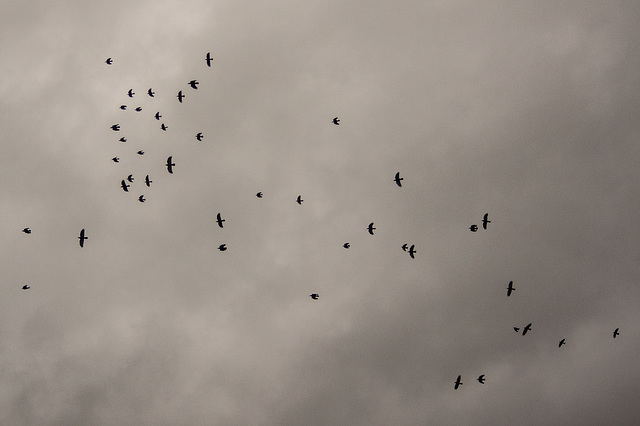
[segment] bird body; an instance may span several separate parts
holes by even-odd
[[[226,251],[227,249],[226,244],[222,244],[220,245],[219,245],[218,249],[221,251]]]
[[[133,92],[133,89],[129,89],[129,91],[127,93],[128,96],[132,98],[134,96],[135,92]]]
[[[340,119],[339,121],[338,117],[334,117],[332,121],[334,123],[332,124],[339,125]]]
[[[147,200],[144,197],[144,195],[140,195],[138,198],[138,199],[140,202],[144,202]]]
[[[149,93],[147,94],[151,97],[154,97],[155,93],[156,92],[153,92],[152,88],[149,88],[147,93]]]
[[[158,120],[163,116],[158,112],[155,112],[157,113],[153,116],[157,119],[156,120],[160,121]]]
[[[144,151],[142,150],[140,150],[136,152],[138,153],[136,154],[140,155],[144,155]]]
[[[198,141],[202,141],[203,136],[202,132],[198,132],[200,133],[197,133],[196,138]]]
[[[314,294],[316,293],[310,295],[310,297],[314,300],[318,300],[319,296],[319,294]]]
[[[409,249],[409,254],[412,259],[414,259],[415,258],[414,254],[416,253],[415,249],[415,245],[411,245],[411,247]]]
[[[186,97],[182,92],[183,91],[179,91],[177,95],[177,97],[180,103],[182,103],[182,99]]]
[[[214,59],[210,56],[210,52],[209,51],[206,55],[205,61],[206,61],[208,67],[212,66],[211,65],[211,61]]]
[[[150,187],[150,185],[153,181],[150,180],[149,175],[146,175],[145,179],[145,183],[147,187]]]
[[[138,106],[140,107],[136,107],[135,110],[137,112],[138,112],[142,111],[142,107]]]
[[[483,374],[479,376],[477,380],[482,384],[485,384],[485,380],[484,376],[486,375]]]
[[[166,131],[168,127],[169,126],[166,126],[163,122],[161,125],[161,129],[164,131]]]
[[[124,179],[121,182],[121,186],[124,191],[126,192],[130,191],[127,189],[131,186],[127,184]]]
[[[408,249],[408,243],[407,245],[406,243],[401,246],[401,248],[404,249],[402,250],[406,252]]]
[[[109,65],[112,65],[113,61],[111,57],[110,57],[106,59],[105,63]]]
[[[477,232],[478,228],[478,226],[474,224],[469,227],[469,228],[471,232]]]
[[[169,173],[173,174],[173,168],[175,165],[176,164],[172,162],[172,156],[169,156],[167,160],[166,166]]]
[[[28,228],[25,228],[21,231],[27,234],[31,234],[32,230],[31,232],[30,228],[26,227]]]
[[[124,137],[121,137],[119,140],[120,142],[124,143],[128,140]]]
[[[463,384],[461,381],[461,375],[459,375],[456,380],[454,385],[454,389],[456,390],[460,387],[459,386]]]
[[[490,222],[492,221],[488,220],[488,213],[485,213],[483,217],[483,219],[482,224],[484,229],[488,229],[487,228],[488,223],[492,223]]]
[[[198,89],[197,85],[200,83],[196,80],[191,80],[189,83],[189,84],[192,88],[197,90]]]
[[[296,201],[300,206],[304,200],[301,197],[301,195],[299,195],[296,200]]]
[[[524,327],[522,335],[523,335],[523,336],[527,334],[527,332],[531,330],[531,326],[532,324],[530,323]]]
[[[560,347],[565,344],[565,340],[564,338],[560,340],[559,343],[558,347]]]
[[[619,332],[619,328],[616,328],[613,333],[613,338],[615,338],[620,334]]]
[[[350,243],[347,242],[343,244],[343,246],[345,249],[349,249],[350,247]]]
[[[402,183],[400,182],[404,179],[400,177],[399,172],[397,172],[395,176],[394,180],[398,187],[402,187]]]
[[[375,229],[374,224],[373,222],[369,224],[367,228],[369,233],[372,235],[374,235],[374,232],[373,232],[376,228]]]
[[[221,213],[219,213],[217,214],[217,218],[216,220],[220,228],[223,228],[223,222],[225,222],[225,220],[221,218]]]
[[[261,192],[259,192],[255,195],[259,198],[262,198],[263,197],[263,193]]]
[[[30,287],[29,285],[23,285],[22,288],[23,290],[27,290],[31,288]]]
[[[134,178],[131,173],[130,175],[128,175],[126,179],[128,180],[126,181],[133,182],[134,180]]]
[[[85,236],[85,229],[83,228],[80,232],[79,239],[79,243],[80,247],[83,247],[84,245],[84,241],[89,238]]]
[[[510,281],[507,288],[507,296],[510,296],[513,290],[514,292],[515,290],[515,288],[513,286],[513,281]]]
[[[119,162],[119,158],[118,157],[114,157],[113,156],[112,161],[117,163]]]
[[[119,131],[120,130],[120,126],[119,124],[115,124],[111,126],[111,129],[115,131]]]

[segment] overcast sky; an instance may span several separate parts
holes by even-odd
[[[640,148],[640,3],[635,0],[497,1],[159,1],[8,1],[0,5],[0,162],[2,230],[0,320],[0,423],[4,425],[531,425],[640,424],[639,180]],[[119,184],[130,174],[135,178],[126,194]],[[415,260],[400,248],[404,244],[415,245]],[[84,227],[89,238],[81,249],[77,237]],[[168,156],[176,163],[173,175],[164,167]],[[486,230],[480,225],[486,212],[491,222]],[[215,221],[217,212],[225,219],[222,230]],[[404,179],[400,188],[393,182],[396,172]],[[506,296],[509,280],[517,290]],[[464,384],[453,390],[458,374]]]

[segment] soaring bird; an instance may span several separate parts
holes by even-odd
[[[486,375],[483,374],[479,376],[477,380],[482,384],[485,384],[485,380],[484,376]]]
[[[166,126],[163,122],[161,125],[161,129],[164,131],[166,131],[168,127],[169,126]]]
[[[613,338],[615,338],[620,334],[619,332],[619,328],[616,328],[613,333]]]
[[[140,155],[144,155],[144,151],[142,150],[140,150],[136,152],[138,153],[136,154]]]
[[[113,61],[111,57],[110,57],[106,59],[105,63],[109,65],[112,65]]]
[[[144,195],[140,195],[138,198],[138,199],[140,202],[144,202],[147,200],[144,197]]]
[[[157,113],[153,116],[157,119],[156,120],[160,121],[158,120],[163,116],[158,112],[155,112]]]
[[[126,105],[122,105],[121,104],[120,109],[125,110],[126,110],[127,106]]]
[[[221,251],[226,251],[227,249],[226,244],[222,244],[220,245],[219,245],[218,249]]]
[[[134,180],[134,178],[131,173],[130,175],[128,175],[126,179],[128,180],[126,181],[133,182]]]
[[[510,296],[513,290],[514,292],[515,290],[515,288],[513,286],[513,281],[510,281],[507,288],[507,296]]]
[[[316,293],[310,295],[310,297],[314,300],[318,300],[319,296],[319,294],[314,294]]]
[[[487,224],[492,222],[488,220],[488,213],[485,213],[483,217],[482,224],[483,228],[486,229],[487,229]]]
[[[409,249],[409,254],[412,259],[416,258],[414,256],[414,254],[416,253],[415,249],[414,251],[415,245],[411,245],[411,247]]]
[[[296,200],[296,201],[300,206],[304,200],[301,197],[301,195],[298,195],[297,199]]]
[[[131,186],[127,184],[124,179],[121,182],[121,186],[124,191],[126,192],[130,191],[127,189]]]
[[[523,336],[527,334],[527,332],[531,330],[531,326],[532,324],[530,323],[524,327],[522,335],[523,335]]]
[[[145,183],[147,187],[150,187],[150,184],[154,181],[150,180],[149,175],[146,175],[145,179]]]
[[[135,94],[135,92],[133,92],[133,89],[129,89],[129,91],[127,93],[128,96],[132,98]]]
[[[404,249],[402,250],[406,252],[408,249],[408,243],[407,245],[406,243],[401,246],[401,248]]]
[[[369,224],[367,228],[369,233],[372,235],[374,235],[374,232],[372,232],[376,229],[373,225],[375,224],[373,222]]]
[[[127,141],[126,137],[122,137],[118,140],[121,142],[125,143]]]
[[[179,91],[177,95],[177,97],[180,103],[182,103],[182,99],[186,97],[182,92],[183,91]]]
[[[23,285],[22,288],[23,290],[27,290],[31,288],[30,287],[29,285]]]
[[[120,130],[120,126],[119,124],[115,124],[111,126],[111,129],[115,131],[119,131]]]
[[[558,347],[560,347],[565,344],[565,340],[564,338],[560,340],[559,343]]]
[[[349,249],[350,248],[350,244],[351,243],[347,242],[343,244],[343,246],[345,249]]]
[[[471,231],[472,232],[477,232],[478,228],[478,226],[474,224],[469,227],[469,228]]]
[[[259,198],[262,198],[263,197],[263,193],[261,192],[259,192],[255,195]]]
[[[200,133],[197,133],[196,138],[198,141],[202,141],[203,136],[202,132],[198,132]]]
[[[85,236],[85,229],[83,228],[80,232],[79,239],[79,243],[80,247],[83,247],[84,245],[84,240],[88,239],[89,238]]]
[[[200,83],[196,80],[191,80],[189,83],[189,84],[192,88],[197,90],[198,89],[197,85]]]
[[[217,218],[216,220],[220,228],[223,228],[223,222],[225,222],[225,220],[221,218],[221,213],[219,213],[217,214]]]
[[[402,187],[402,183],[400,182],[404,179],[400,177],[399,172],[397,172],[394,179],[395,183],[400,187]]]
[[[140,107],[136,107],[135,110],[137,112],[138,112],[142,111],[142,107],[138,106]]]
[[[112,160],[113,161],[117,163],[119,162],[119,158],[117,157],[113,157]]]
[[[151,97],[154,97],[155,93],[156,92],[153,92],[152,88],[149,88],[147,93],[149,93],[147,94]]]
[[[339,121],[338,117],[334,117],[332,121],[334,123],[332,124],[339,125],[340,119]]]
[[[210,52],[208,52],[205,59],[208,67],[212,66],[211,65],[211,61],[214,59],[210,56]]]
[[[172,156],[169,156],[167,160],[166,166],[169,173],[173,174],[173,168],[175,165],[176,164],[172,162]]]
[[[27,234],[31,234],[32,230],[31,232],[30,228],[26,227],[28,228],[25,228],[21,231]]]
[[[519,332],[520,328],[518,327],[513,327],[513,329],[517,332]]]
[[[459,386],[463,384],[461,381],[461,375],[459,375],[456,380],[454,385],[454,389],[457,390]]]

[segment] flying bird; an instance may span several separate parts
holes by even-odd
[[[179,91],[177,95],[177,97],[180,103],[182,103],[182,99],[186,97],[182,92],[183,91]]]
[[[85,229],[83,228],[80,232],[79,239],[79,243],[80,247],[83,247],[84,245],[84,240],[88,239],[89,238],[85,236]]]
[[[200,133],[197,133],[196,138],[198,141],[202,141],[203,136],[202,132],[198,132]]]
[[[112,65],[113,61],[111,57],[110,57],[106,59],[105,63],[109,65]]]
[[[518,327],[513,327],[513,329],[517,332],[519,332],[520,328]]]
[[[111,126],[111,129],[115,131],[119,131],[120,130],[120,126],[119,124],[115,124]]]
[[[138,112],[142,111],[142,107],[138,106],[140,107],[136,107],[135,110],[137,112]]]
[[[122,137],[119,139],[119,141],[124,143],[128,140],[124,137]]]
[[[173,174],[173,168],[175,165],[176,164],[172,162],[172,156],[169,156],[167,160],[166,166],[169,173]]]
[[[119,163],[119,158],[117,157],[113,157],[112,160],[113,161],[117,163],[118,161]]]
[[[485,384],[485,380],[484,376],[486,375],[483,374],[479,376],[477,380],[482,384]]]
[[[156,92],[153,92],[152,88],[149,88],[147,93],[149,93],[147,94],[151,97],[154,97],[155,93]]]
[[[153,116],[157,119],[156,120],[160,121],[158,120],[163,116],[158,112],[155,112],[157,113]]]
[[[613,333],[613,338],[615,338],[620,334],[619,332],[619,328],[616,328]]]
[[[32,230],[31,232],[30,228],[26,227],[28,228],[25,228],[21,231],[27,234],[31,234]]]
[[[487,229],[487,224],[492,222],[488,220],[488,213],[485,213],[483,217],[482,224],[483,228],[486,229]]]
[[[373,225],[375,224],[373,222],[369,224],[367,228],[369,233],[372,235],[374,235],[374,232],[372,232],[376,229]]]
[[[144,151],[142,150],[140,150],[136,152],[138,153],[136,154],[140,155],[144,155]]]
[[[565,344],[565,340],[564,338],[560,340],[559,343],[558,347],[560,347]]]
[[[135,92],[133,92],[133,89],[129,89],[129,91],[127,93],[128,96],[132,98],[134,96]]]
[[[314,300],[318,300],[319,296],[319,294],[314,294],[316,293],[310,295],[310,297]]]
[[[27,290],[31,288],[30,287],[29,285],[23,285],[22,288],[23,290]]]
[[[146,175],[145,179],[145,183],[147,187],[150,187],[150,185],[153,181],[150,180],[149,175]]]
[[[350,247],[350,243],[347,242],[343,244],[343,246],[345,249],[349,249]]]
[[[166,131],[168,127],[169,126],[166,126],[163,122],[161,125],[161,129],[164,131]]]
[[[223,222],[225,222],[225,220],[221,218],[221,213],[219,213],[217,214],[217,218],[216,220],[220,228],[223,228]]]
[[[402,187],[402,183],[400,182],[404,179],[400,177],[399,172],[397,172],[395,176],[394,180],[397,185],[397,186]]]
[[[507,296],[510,296],[513,290],[514,292],[515,290],[515,288],[513,286],[513,281],[510,281],[507,288]]]
[[[301,195],[299,195],[296,200],[296,201],[300,206],[304,200],[301,197]]]
[[[334,117],[332,121],[334,123],[332,124],[339,125],[340,119],[339,121],[338,117]]]
[[[127,106],[126,105],[122,105],[121,104],[120,109],[125,110],[126,110]]]
[[[131,173],[130,175],[128,175],[126,179],[128,180],[126,181],[133,182],[134,180],[134,178]]]
[[[211,65],[211,61],[214,59],[210,56],[210,52],[208,52],[205,59],[208,67],[212,66]]]
[[[474,224],[469,227],[469,228],[471,231],[472,232],[477,232],[478,228],[478,226]]]
[[[414,256],[414,254],[416,253],[415,249],[414,251],[415,245],[411,245],[411,247],[409,249],[409,254],[412,259],[416,258]]]
[[[197,90],[198,89],[197,85],[200,83],[196,80],[191,80],[189,83],[189,84],[192,88]]]
[[[531,326],[532,324],[530,323],[524,327],[522,335],[523,335],[523,336],[527,334],[527,332],[531,330]]]
[[[463,384],[461,381],[461,375],[459,375],[456,380],[454,385],[454,389],[457,390],[459,386]]]
[[[144,202],[147,200],[144,197],[144,195],[140,195],[138,198],[138,199],[140,202]]]
[[[404,249],[402,250],[406,252],[408,249],[408,243],[407,245],[406,243],[401,246],[401,248]]]
[[[128,192],[128,188],[131,186],[127,184],[124,179],[121,182],[121,186],[124,191],[127,192]]]
[[[226,251],[227,249],[226,244],[222,244],[217,248],[221,251]]]
[[[261,192],[259,192],[255,195],[259,198],[262,198],[263,197],[263,193]]]

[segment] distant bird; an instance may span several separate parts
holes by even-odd
[[[154,97],[155,93],[156,92],[153,92],[152,88],[149,88],[147,93],[149,93],[147,94],[151,97]]]
[[[478,228],[478,226],[474,224],[469,227],[469,228],[471,231],[472,232],[477,232]]]
[[[406,243],[401,246],[401,248],[404,249],[402,250],[406,252],[408,249],[408,243],[407,245]]]
[[[263,197],[263,193],[261,192],[259,192],[255,195],[259,198],[262,198]]]
[[[304,200],[301,197],[301,195],[299,195],[296,200],[296,201],[300,206]]]
[[[488,213],[485,213],[483,217],[482,224],[483,228],[486,229],[487,229],[487,224],[492,222],[488,220]]]
[[[226,251],[227,249],[226,244],[222,244],[217,248],[221,251]]]
[[[531,330],[531,326],[532,324],[530,323],[524,327],[522,335],[523,335],[523,336],[527,334],[527,332]]]
[[[142,150],[140,150],[136,152],[138,153],[136,154],[140,155],[144,155],[144,151]]]
[[[372,232],[376,229],[373,225],[375,224],[373,222],[369,224],[367,230],[368,228],[368,232],[372,235],[374,235],[374,232]]]
[[[136,107],[135,110],[137,112],[138,112],[142,111],[142,107],[138,106],[140,107]]]
[[[519,332],[520,328],[518,327],[513,327],[513,329],[517,332]]]
[[[197,133],[196,138],[198,141],[202,141],[203,136],[202,132],[198,132],[200,133]]]
[[[343,246],[345,249],[349,249],[350,247],[350,243],[347,242],[343,244]]]
[[[120,109],[125,110],[126,110],[127,106],[126,105],[122,105],[121,104]]]
[[[400,177],[399,172],[397,172],[395,176],[394,180],[397,185],[397,186],[402,187],[402,183],[400,182],[404,179]]]
[[[166,126],[163,122],[161,125],[161,129],[164,131],[166,131],[168,127],[169,126]]]
[[[177,97],[180,103],[182,103],[182,99],[186,97],[182,92],[183,91],[179,91],[177,95]]]
[[[513,286],[513,281],[510,281],[507,288],[507,296],[510,296],[513,290],[514,292],[515,290],[515,288]]]
[[[221,213],[219,213],[217,214],[217,218],[216,220],[220,228],[223,228],[223,222],[225,222],[225,220],[221,218]]]
[[[416,253],[415,249],[414,251],[415,245],[411,245],[411,247],[409,249],[409,254],[412,259],[416,258],[414,256],[414,254]]]
[[[117,163],[119,162],[119,158],[117,157],[113,157],[112,160],[113,161]]]
[[[169,156],[167,160],[166,166],[169,173],[173,174],[173,168],[175,165],[176,164],[172,162],[172,156]]]
[[[129,91],[127,93],[128,96],[132,98],[135,94],[135,92],[133,92],[133,89],[129,89]]]
[[[210,52],[208,52],[205,59],[208,67],[212,66],[211,65],[211,61],[214,59],[210,56]]]
[[[126,192],[130,191],[127,189],[131,186],[127,184],[124,179],[121,182],[121,186],[124,191]]]
[[[558,347],[560,347],[565,344],[565,340],[564,338],[560,340],[559,343]]]
[[[23,285],[22,288],[23,290],[27,290],[31,288],[30,287],[29,285]]]
[[[138,199],[140,202],[144,202],[147,200],[144,197],[144,195],[140,195],[138,198]]]
[[[156,120],[160,121],[158,120],[163,116],[158,112],[155,112],[157,113],[153,116],[157,119]]]
[[[83,247],[84,245],[84,240],[88,239],[89,238],[85,236],[85,229],[83,228],[80,232],[79,239],[79,243],[80,247]]]
[[[119,131],[120,130],[120,126],[119,124],[115,124],[111,126],[111,129],[115,131]]]
[[[461,375],[459,375],[456,380],[454,385],[454,389],[457,390],[459,386],[463,384],[461,381]]]
[[[25,228],[21,231],[27,234],[31,234],[33,232],[29,229],[31,228],[26,227],[28,228]]]
[[[189,83],[189,84],[192,88],[197,90],[198,89],[197,85],[200,83],[196,80],[191,80]]]
[[[149,175],[146,175],[145,179],[145,183],[147,187],[150,187],[150,185],[153,181],[150,180]]]
[[[134,180],[134,178],[131,173],[130,175],[128,175],[126,179],[128,180],[126,181],[133,182]]]
[[[314,300],[318,300],[319,296],[319,294],[314,294],[316,293],[310,295],[310,297]]]
[[[619,328],[616,328],[613,333],[613,338],[615,338],[620,334],[619,332]]]
[[[113,61],[111,57],[110,57],[106,59],[105,63],[109,65],[112,65]]]
[[[122,137],[119,139],[119,141],[124,143],[128,140],[124,137]]]
[[[339,125],[340,119],[339,121],[338,117],[334,117],[332,121],[334,123],[332,124]]]
[[[483,374],[479,376],[477,380],[482,384],[485,384],[485,380],[484,376],[486,375]]]

